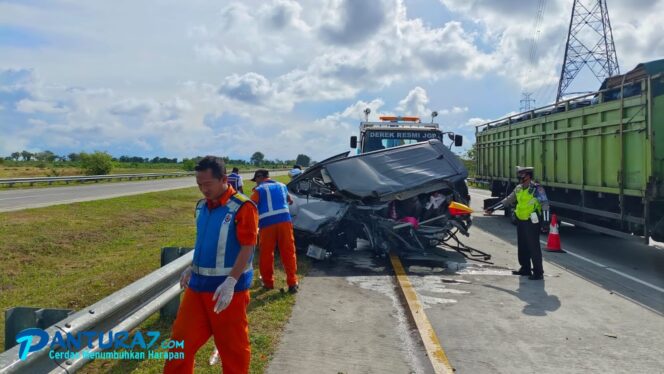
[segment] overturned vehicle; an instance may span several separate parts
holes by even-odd
[[[307,255],[319,259],[324,259],[341,250],[356,250],[358,239],[364,239],[377,256],[383,256],[392,250],[401,253],[434,253],[442,244],[461,252],[467,257],[488,261],[489,255],[469,248],[459,242],[458,233],[467,236],[472,222],[470,214],[468,189],[465,183],[467,171],[459,159],[439,139],[376,151],[348,157],[347,152],[325,160],[308,169],[290,182],[288,188],[293,200],[291,210],[296,238],[299,246],[307,246]]]

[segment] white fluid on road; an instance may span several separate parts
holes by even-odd
[[[352,285],[382,294],[390,299],[392,303],[394,312],[394,316],[397,320],[396,331],[401,341],[400,347],[404,352],[413,373],[420,374],[425,373],[422,363],[418,360],[416,352],[421,351],[421,348],[417,347],[419,339],[418,332],[411,328],[407,318],[406,313],[398,295],[392,276],[386,275],[375,275],[373,276],[349,276],[345,279]],[[373,259],[366,256],[366,253],[355,253],[354,255],[339,257],[353,267],[364,269],[368,269],[375,272],[384,271],[385,267],[376,266]]]

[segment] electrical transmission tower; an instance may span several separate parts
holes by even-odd
[[[527,92],[523,92],[522,94],[522,98],[520,101],[520,112],[530,111],[531,110],[535,108],[535,99],[532,98],[533,93]]]
[[[617,56],[611,28],[606,0],[574,0],[566,45],[565,55],[560,77],[556,101],[557,103],[567,93],[569,86],[584,66],[588,67],[600,82],[611,76],[620,74]]]

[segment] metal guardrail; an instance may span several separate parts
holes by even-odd
[[[124,288],[114,293],[95,304],[73,314],[45,330],[52,340],[55,333],[59,332],[64,336],[69,333],[75,336],[81,332],[87,331],[106,332],[110,330],[117,331],[128,331],[134,328],[165,306],[180,294],[179,278],[183,270],[192,262],[193,252],[189,252]],[[54,360],[49,357],[49,349],[46,348],[28,355],[25,360],[19,360],[19,346],[15,346],[0,355],[0,373],[56,373],[60,374],[71,373],[83,367],[90,359],[81,353],[77,359],[71,360]],[[88,341],[79,335],[81,342],[81,352],[85,349],[91,352],[101,351],[97,341],[92,341],[92,350],[87,347]]]
[[[125,174],[96,175],[86,176],[68,176],[46,177],[7,178],[0,178],[0,186],[5,185],[10,187],[16,184],[28,184],[33,185],[36,183],[46,183],[51,184],[55,182],[63,182],[67,183],[72,182],[98,181],[105,180],[139,179],[146,178],[146,179],[155,178],[180,177],[191,176],[195,175],[195,172],[175,172],[171,173],[147,173]],[[283,175],[280,173],[291,169],[268,169],[272,172],[278,172],[274,176]],[[243,174],[248,173],[252,173],[256,170],[244,170],[239,173]]]
[[[194,172],[175,172],[171,173],[147,173],[125,174],[96,175],[84,176],[68,176],[46,177],[7,178],[0,179],[0,186],[5,185],[12,186],[15,184],[28,184],[32,185],[36,183],[46,183],[51,184],[55,182],[63,182],[67,183],[72,182],[97,181],[104,180],[117,180],[126,179],[130,180],[134,179],[151,178],[181,177],[194,175]]]

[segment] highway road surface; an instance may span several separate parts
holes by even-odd
[[[467,261],[455,254],[450,254],[442,266],[446,270],[433,274],[434,264],[410,264],[410,273],[419,293],[429,305],[426,312],[453,366],[462,373],[664,373],[664,357],[661,349],[664,345],[664,250],[637,242],[620,239],[569,226],[561,228],[562,246],[566,253],[544,253],[545,281],[531,281],[526,278],[511,275],[510,270],[518,268],[516,252],[516,229],[504,216],[484,217],[481,212],[483,195],[488,195],[487,191],[471,190],[472,205],[476,212],[470,238],[464,239],[466,244],[491,253],[493,265],[484,265]]]
[[[545,281],[533,281],[510,274],[517,267],[516,228],[503,216],[484,217],[481,210],[482,200],[488,192],[471,189],[474,222],[469,238],[462,238],[464,243],[492,254],[492,265],[467,260],[453,250],[446,251],[443,257],[426,256],[402,260],[426,314],[455,373],[664,373],[664,249],[603,235],[569,226],[561,228],[562,245],[566,253],[544,253]],[[329,262],[318,262],[302,282],[295,308],[276,353],[267,370],[270,374],[319,372],[366,373],[432,373],[422,345],[399,300],[388,260],[371,258],[370,253],[360,251],[343,254]]]
[[[7,189],[0,192],[0,212],[12,211],[30,208],[35,208],[61,204],[95,200],[153,192],[192,187],[196,186],[195,177],[183,177],[154,180],[110,183],[99,183],[75,186],[21,189]],[[280,171],[270,173],[275,176],[286,175],[287,171]],[[240,174],[245,178],[251,178],[254,174]]]

